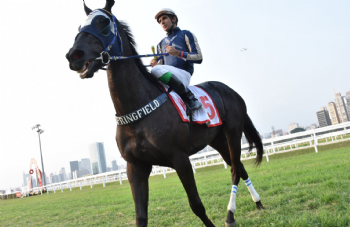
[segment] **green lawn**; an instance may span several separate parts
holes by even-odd
[[[235,215],[238,226],[350,226],[350,140],[340,143],[328,145],[318,147],[320,152],[316,154],[313,148],[272,155],[267,163],[265,158],[260,167],[255,167],[252,159],[244,162],[245,166],[254,185],[261,198],[266,209],[261,211],[257,210],[243,181],[239,184],[236,203],[237,207]],[[67,190],[63,193],[59,192],[19,199],[0,201],[0,226],[93,226],[135,226],[134,205],[129,184],[124,180],[122,186],[118,182],[106,184],[105,188],[97,184],[93,189],[85,186],[81,192],[78,187],[72,191]],[[166,179],[161,176],[150,177],[149,226],[203,226],[199,219],[192,212],[189,206],[185,192],[176,174],[168,174]],[[222,165],[198,169],[195,174],[198,190],[209,217],[216,226],[224,226],[227,205],[230,197],[231,186],[229,170]]]

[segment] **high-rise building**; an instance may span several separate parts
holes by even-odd
[[[59,177],[60,183],[62,181],[66,181],[67,180],[66,177],[65,169],[66,168],[62,167],[60,172],[59,173]]]
[[[27,173],[23,172],[23,186],[28,186],[29,185],[29,181],[30,175],[29,173],[25,174]]]
[[[50,181],[49,181],[51,185],[53,182],[53,173],[51,173],[50,176]]]
[[[82,170],[82,162],[80,161],[78,162],[79,170]]]
[[[347,109],[348,117],[350,121],[350,91],[349,91],[347,92],[346,93],[346,97],[345,95]]]
[[[77,179],[78,177],[78,171],[80,170],[74,170],[76,171],[72,172],[72,179]]]
[[[341,123],[349,121],[348,115],[345,103],[344,104],[344,100],[340,93],[336,93],[335,96],[335,102],[338,115],[339,121],[339,123]]]
[[[112,163],[112,170],[114,171],[118,170],[117,162],[118,161],[114,160],[110,163]]]
[[[321,110],[316,113],[319,125],[319,127],[323,127],[328,126],[332,124],[329,115],[330,117],[329,111],[328,113],[327,107],[322,107]],[[311,127],[310,128],[311,130]]]
[[[48,174],[45,173],[47,172],[43,172],[42,175],[42,184],[45,185],[43,184],[47,185],[48,184],[47,177],[48,179]]]
[[[88,170],[84,169],[77,171],[77,174],[78,178],[88,175],[90,175],[90,172]]]
[[[37,187],[37,181],[33,176],[32,181],[32,186],[33,188]]]
[[[275,136],[283,136],[283,134],[284,134],[282,129],[278,129],[280,130],[275,130]]]
[[[59,177],[58,175],[53,175],[52,178],[52,183],[56,183],[60,182]]]
[[[121,170],[122,169],[126,169],[126,166],[123,164],[119,165],[118,164],[118,169]]]
[[[276,130],[275,130],[273,126],[272,130],[273,128],[273,131],[271,135],[271,138],[280,137],[278,136],[283,136],[283,134],[284,134],[282,129]]]
[[[272,133],[270,131],[269,133],[265,133],[262,135],[262,139],[268,139],[272,137]]]
[[[333,102],[329,102],[328,105],[329,115],[332,125],[335,125],[340,123],[338,116],[338,115],[335,103]]]
[[[91,174],[87,171],[89,170],[83,169],[81,170],[77,170],[72,173],[72,179],[82,178],[81,177]]]
[[[83,170],[87,170],[89,175],[90,173],[91,175],[92,170],[91,172],[91,166],[90,159],[88,158],[84,158],[86,159],[81,159],[82,167]]]
[[[288,125],[288,131],[289,133],[294,129],[299,127],[298,123],[290,123],[292,124]]]
[[[78,161],[71,161],[70,164],[70,168],[72,174],[74,171],[79,170],[79,166]],[[71,176],[72,178],[73,180],[73,176]]]
[[[103,173],[107,171],[107,166],[106,161],[105,152],[104,148],[103,143],[97,142],[96,143],[90,144],[89,149],[90,156],[92,169],[92,173],[95,174]]]

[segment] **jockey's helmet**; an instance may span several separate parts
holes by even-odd
[[[171,17],[174,16],[176,17],[176,21],[175,24],[179,23],[178,22],[178,18],[174,11],[172,9],[166,8],[161,9],[156,15],[155,18],[159,24],[158,18],[159,20],[159,17],[163,15],[167,15],[172,16],[169,18],[173,18]]]

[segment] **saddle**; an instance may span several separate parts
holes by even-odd
[[[192,112],[192,123],[197,124],[205,124],[209,127],[213,127],[217,126],[222,125],[221,119],[215,104],[210,96],[206,91],[199,87],[195,86],[189,86],[188,89],[190,89],[196,98],[202,103],[202,107]],[[160,82],[161,87],[163,88],[165,92],[168,92],[168,96],[177,110],[183,122],[190,122],[189,109],[182,98],[174,91],[168,90],[168,86],[167,86]]]

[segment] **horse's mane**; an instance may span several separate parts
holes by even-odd
[[[119,23],[126,35],[130,45],[132,52],[133,55],[139,55],[137,51],[136,50],[137,45],[136,43],[133,35],[130,28],[125,21],[119,21]],[[144,65],[140,58],[134,58],[136,64],[138,68],[144,76],[152,82],[156,82],[156,80],[154,78]]]

